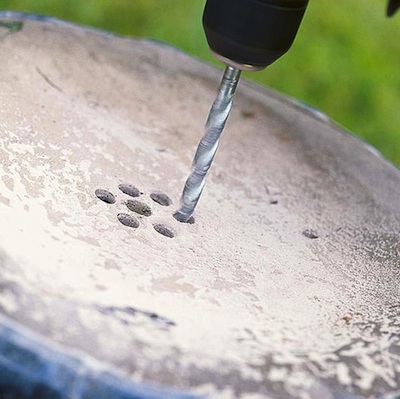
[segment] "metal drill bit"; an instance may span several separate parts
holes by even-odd
[[[194,159],[191,172],[187,180],[181,197],[179,210],[174,215],[177,220],[181,222],[188,222],[193,213],[198,202],[204,187],[206,179],[206,175],[211,165],[218,147],[219,139],[225,125],[231,109],[234,95],[240,78],[241,70],[227,66],[224,73],[219,89],[218,95],[213,104],[208,117],[205,128],[205,132],[198,146]]]

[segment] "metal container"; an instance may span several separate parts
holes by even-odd
[[[180,224],[173,216],[208,110],[216,94],[221,72],[168,46],[146,40],[133,40],[57,21],[3,12],[0,18],[0,162],[0,391],[14,398],[185,398],[201,396],[249,399],[393,397],[400,388],[399,335],[400,173],[371,147],[335,125],[326,116],[295,101],[244,81],[240,84],[235,104],[193,224]]]

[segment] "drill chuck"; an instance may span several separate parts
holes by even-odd
[[[265,68],[289,50],[294,40],[307,6],[309,0],[207,0],[203,16],[203,25],[210,48],[216,56],[227,64],[239,69],[248,70],[260,70]]]

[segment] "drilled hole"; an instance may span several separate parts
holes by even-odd
[[[139,221],[134,216],[124,213],[119,213],[117,216],[118,219],[123,225],[134,228],[138,228],[139,226]]]
[[[174,213],[173,216],[175,219],[182,223],[194,224],[195,223],[195,219],[192,215],[186,222],[182,222],[178,219],[177,214],[178,216],[178,211]]]
[[[160,234],[169,238],[173,238],[175,237],[175,233],[172,229],[167,226],[163,224],[154,224],[153,226],[156,231]]]
[[[131,184],[120,184],[119,187],[120,190],[124,193],[132,197],[138,197],[140,194],[140,192],[138,188]]]
[[[146,204],[137,200],[129,200],[125,202],[128,209],[134,212],[144,216],[151,216],[152,212],[150,207]]]
[[[303,231],[302,234],[306,237],[311,239],[315,239],[319,237],[318,233],[314,230],[311,229],[307,229]]]
[[[151,193],[150,196],[152,200],[159,204],[163,206],[169,206],[172,204],[172,200],[165,194],[161,192],[157,191]]]
[[[101,200],[109,204],[114,204],[116,201],[115,197],[112,193],[107,190],[103,189],[98,189],[96,190],[95,191],[95,195]]]

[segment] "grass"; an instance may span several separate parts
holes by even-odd
[[[400,166],[400,39],[400,13],[391,19],[385,17],[385,2],[372,0],[335,0],[311,0],[309,7],[295,43],[290,52],[266,70],[258,73],[245,73],[248,78],[299,99],[322,110],[339,123],[354,132],[377,148],[391,161]],[[0,0],[1,9],[13,10],[51,15],[64,19],[113,31],[125,35],[151,37],[171,43],[187,52],[210,62],[215,62],[209,53],[201,25],[201,18],[205,0],[45,0]]]

